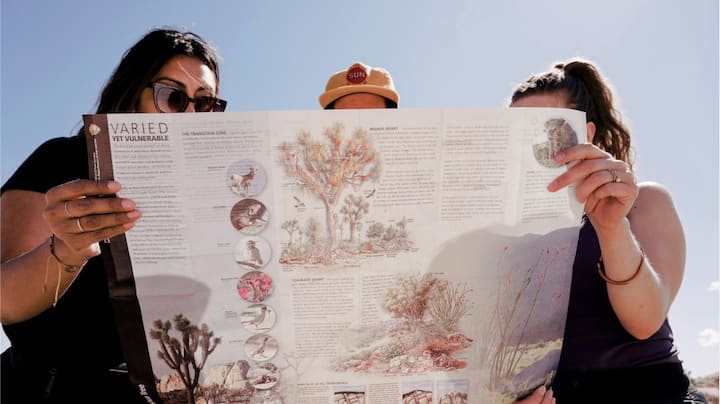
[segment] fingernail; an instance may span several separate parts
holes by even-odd
[[[123,199],[122,201],[121,199],[121,204],[122,208],[127,209],[131,209],[135,208],[135,203],[131,200],[127,199]]]

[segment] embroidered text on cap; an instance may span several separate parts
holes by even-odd
[[[368,76],[367,72],[363,66],[359,65],[353,65],[347,72],[346,79],[348,83],[353,84],[361,84],[366,81]]]

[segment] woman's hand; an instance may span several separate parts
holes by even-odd
[[[578,161],[564,173],[555,178],[548,186],[549,191],[554,192],[572,184],[576,184],[575,194],[578,201],[585,204],[585,212],[595,227],[600,228],[612,229],[620,225],[629,213],[638,195],[638,187],[634,176],[627,163],[623,161],[615,159],[608,153],[591,144],[581,144],[566,149],[555,156],[555,161],[562,164]]]
[[[540,386],[529,396],[521,400],[515,401],[514,404],[553,404],[557,401],[553,396],[552,389],[548,389],[544,386]]]
[[[120,184],[114,181],[75,180],[57,186],[49,190],[45,195],[47,203],[42,215],[58,241],[62,240],[71,251],[63,253],[67,263],[80,265],[90,258],[100,254],[99,241],[121,234],[132,228],[141,215],[132,200],[113,196],[120,190]]]

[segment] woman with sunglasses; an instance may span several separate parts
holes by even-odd
[[[76,136],[51,139],[43,144],[26,160],[1,188],[0,226],[2,271],[0,319],[12,346],[2,355],[2,402],[17,403],[131,403],[142,399],[129,382],[111,305],[99,241],[130,231],[141,215],[133,201],[113,196],[121,189],[117,182],[89,180],[85,140],[81,129]],[[167,29],[158,29],[149,32],[126,52],[102,92],[96,113],[222,112],[227,102],[218,98],[219,82],[218,58],[214,48],[194,33]]]

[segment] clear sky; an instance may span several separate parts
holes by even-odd
[[[684,364],[696,377],[719,370],[718,169],[718,0],[562,0],[552,1],[520,0],[486,1],[469,0],[265,1],[237,0],[197,1],[1,0],[1,178],[4,183],[23,159],[46,138],[73,135],[79,127],[82,113],[93,113],[98,94],[123,52],[152,27],[167,25],[192,29],[215,44],[222,56],[221,96],[229,100],[228,111],[319,109],[317,100],[330,74],[359,61],[388,68],[401,95],[400,108],[504,107],[514,85],[531,74],[548,68],[554,61],[580,55],[597,63],[617,90],[625,117],[629,119],[637,154],[637,173],[640,180],[661,182],[671,191],[687,236],[687,258],[684,282],[669,314]],[[2,347],[9,345],[0,337]]]

